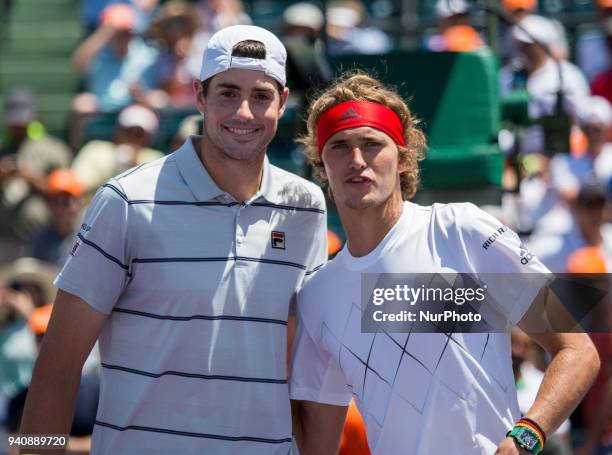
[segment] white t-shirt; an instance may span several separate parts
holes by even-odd
[[[546,64],[530,75],[527,81],[527,90],[531,98],[529,109],[529,113],[532,118],[537,118],[554,112],[557,96],[557,92],[560,86],[559,74],[558,67],[554,60],[548,59]],[[578,67],[567,61],[560,61],[563,80],[563,89],[565,94],[566,106],[569,112],[574,112],[577,105],[584,99],[590,96],[590,88],[586,79]]]
[[[518,236],[495,219],[471,204],[435,204],[427,208],[406,201],[401,217],[374,251],[363,257],[353,257],[346,247],[306,284],[298,296],[298,330],[295,341],[290,391],[292,399],[347,406],[353,396],[366,424],[369,446],[374,454],[407,454],[411,455],[493,453],[519,415],[510,356],[510,333],[440,334],[406,333],[361,333],[361,273],[387,273],[481,272],[494,273],[547,272],[546,268],[523,247]],[[515,323],[523,316],[539,289],[527,286],[492,290],[501,307],[487,308]]]

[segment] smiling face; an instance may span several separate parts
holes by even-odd
[[[204,117],[204,126],[203,145],[205,149],[212,149],[230,159],[250,161],[262,156],[276,133],[278,120],[283,114],[288,93],[287,87],[280,95],[276,81],[262,72],[244,69],[231,69],[213,76],[206,94],[201,82],[194,81],[197,107]]]
[[[343,207],[358,210],[381,206],[394,196],[401,200],[400,175],[401,170],[398,163],[399,153],[397,144],[386,134],[376,129],[369,127],[358,127],[337,132],[326,143],[322,152],[322,159],[324,166],[324,176],[328,181],[336,203],[339,208]]]

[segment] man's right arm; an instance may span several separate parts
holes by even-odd
[[[55,302],[50,322],[42,344],[29,389],[21,425],[20,432],[26,434],[67,434],[70,430],[73,418],[76,395],[79,386],[82,367],[106,321],[107,315],[94,309],[80,298],[72,294],[59,290]],[[63,449],[55,452],[45,451],[44,454],[63,453]]]

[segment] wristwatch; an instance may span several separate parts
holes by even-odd
[[[520,420],[506,436],[508,437],[512,437],[521,448],[535,455],[539,454],[543,450],[544,444],[543,435],[538,434],[539,429],[537,429],[528,423]]]

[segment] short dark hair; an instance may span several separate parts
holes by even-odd
[[[258,59],[262,60],[266,58],[266,50],[265,46],[262,42],[254,40],[244,40],[237,43],[232,50],[232,57],[240,57]],[[212,76],[201,82],[203,89],[204,96],[207,96],[209,86],[214,76]],[[279,82],[275,80],[279,94],[282,95],[284,87]]]
[[[242,57],[258,59],[262,59],[262,60],[266,58],[266,50],[264,45],[262,42],[254,40],[245,40],[239,42],[233,47],[231,56],[236,57]]]

